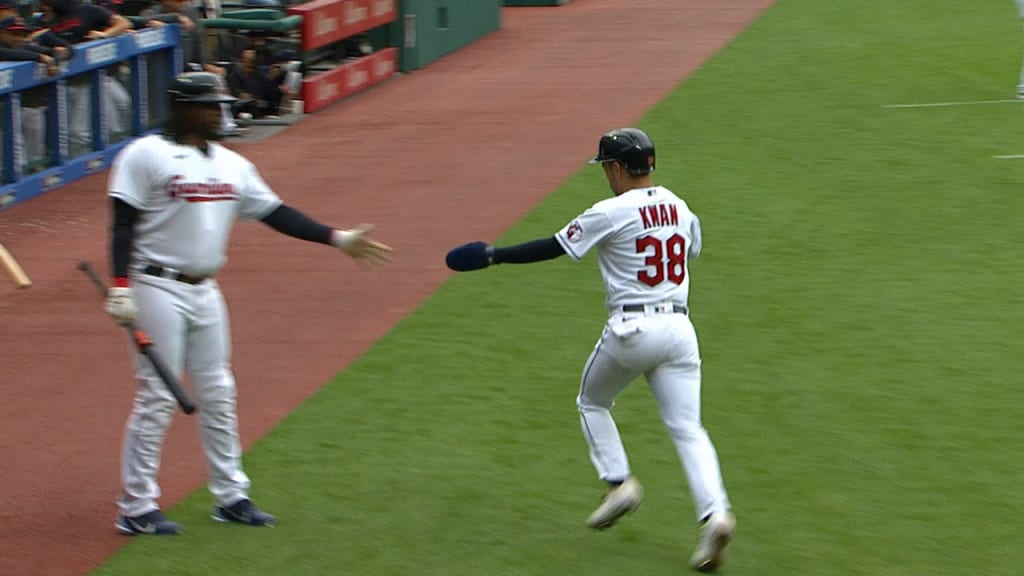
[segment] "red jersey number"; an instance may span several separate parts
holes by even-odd
[[[684,238],[676,233],[663,242],[652,236],[644,236],[636,240],[636,249],[638,254],[642,254],[646,256],[644,260],[645,268],[637,271],[637,279],[644,284],[653,287],[666,280],[678,285],[684,281],[685,276],[686,247]]]

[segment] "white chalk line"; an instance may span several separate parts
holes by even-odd
[[[900,104],[884,105],[883,108],[895,109],[914,108],[944,107],[961,106],[1012,103],[1024,103],[1024,99],[1001,99],[997,100],[988,100],[968,101],[904,104]],[[1012,155],[995,155],[991,158],[1009,160],[1024,159],[1024,154],[1016,154]]]
[[[896,104],[884,105],[883,108],[895,109],[916,108],[943,107],[996,104],[1009,103],[1024,103],[1024,99],[1002,99],[998,100],[985,100],[971,101],[949,102],[924,103],[908,104]]]

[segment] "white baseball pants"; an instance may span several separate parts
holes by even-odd
[[[701,364],[696,334],[688,316],[676,313],[630,313],[612,315],[584,368],[577,403],[584,435],[589,446],[591,460],[602,481],[622,481],[630,475],[628,459],[611,411],[617,397],[631,381],[641,375],[645,377],[658,404],[662,420],[674,444],[686,474],[694,501],[697,518],[702,519],[710,513],[728,509],[729,503],[722,478],[716,451],[700,419]]]
[[[46,145],[46,107],[22,107],[22,130],[23,138],[19,140],[23,148],[24,160],[28,163],[45,159],[47,154]],[[14,138],[19,141],[17,133]]]
[[[215,279],[192,285],[174,280],[145,275],[132,278],[139,311],[136,326],[148,332],[154,343],[153,349],[177,377],[187,374],[197,406],[196,414],[209,474],[208,486],[218,505],[229,505],[247,496],[250,482],[241,465],[242,451],[237,427],[235,382],[230,367],[231,342],[227,308]],[[121,514],[135,516],[157,509],[160,490],[157,480],[163,441],[178,405],[144,356],[135,353],[138,386],[131,414],[126,424],[122,449],[122,489],[117,501]]]

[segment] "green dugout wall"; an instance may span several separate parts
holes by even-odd
[[[405,72],[422,67],[447,54],[463,47],[500,28],[503,0],[399,0],[399,18],[388,28],[388,35],[392,40],[390,44],[399,48],[399,70]]]

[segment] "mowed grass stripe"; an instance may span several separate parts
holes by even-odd
[[[885,104],[999,99],[1013,93],[1022,38],[1012,5],[994,0],[938,6],[919,0],[783,0],[639,122],[659,145],[658,180],[685,196],[703,221],[706,253],[692,266],[692,307],[705,358],[705,421],[717,445],[740,526],[725,574],[792,575],[1020,575],[1022,564],[1012,528],[1024,513],[1020,365],[1022,164],[990,157],[1023,152],[1017,106],[886,109]],[[576,419],[574,402],[579,372],[603,324],[603,291],[593,257],[578,265],[564,260],[458,275],[372,349],[257,444],[246,457],[256,501],[282,518],[273,531],[218,525],[208,520],[209,496],[202,490],[171,512],[188,530],[181,539],[136,539],[97,573],[240,574],[682,574],[695,532],[683,475],[645,386],[635,384],[621,399],[616,413],[635,471],[647,488],[647,502],[636,514],[606,533],[589,532],[582,521],[601,496]],[[500,240],[508,244],[549,234],[608,192],[599,170],[582,170]]]

